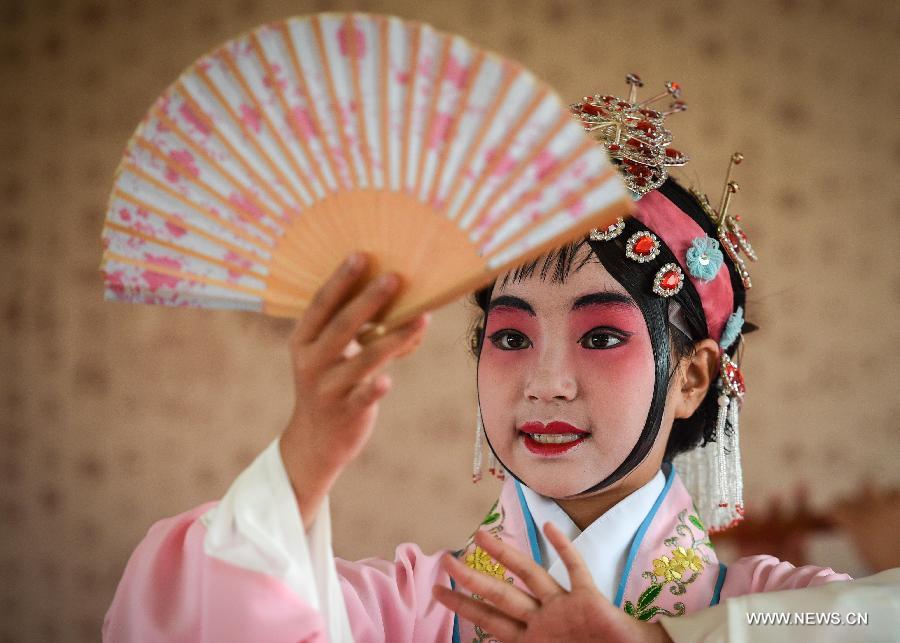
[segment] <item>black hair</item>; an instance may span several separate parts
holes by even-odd
[[[652,291],[653,278],[660,267],[667,263],[681,263],[660,239],[660,254],[650,263],[641,264],[626,257],[624,244],[633,233],[649,229],[635,219],[626,219],[623,232],[611,241],[593,241],[587,238],[567,244],[511,271],[502,277],[501,287],[510,280],[514,283],[534,276],[540,264],[539,276],[542,281],[550,278],[551,282],[564,282],[569,273],[579,270],[594,255],[604,267],[628,292],[641,310],[648,328],[655,364],[654,389],[648,414],[641,436],[621,465],[608,477],[581,493],[589,493],[608,486],[623,477],[637,466],[650,451],[659,431],[669,385],[679,360],[692,354],[695,341],[708,337],[709,331],[699,295],[690,280],[685,277],[682,289],[672,297],[663,298]],[[668,460],[681,453],[715,440],[718,390],[711,385],[703,401],[689,418],[675,420],[666,447],[664,458]],[[717,238],[716,228],[694,196],[670,178],[657,190],[687,214],[711,237]],[[745,304],[746,293],[737,270],[729,258],[724,261],[728,268],[734,295],[733,310]],[[473,303],[485,314],[496,282],[472,294]],[[478,358],[484,339],[484,318],[472,332],[472,352]],[[676,303],[689,336],[669,322],[669,309]],[[575,266],[575,260],[586,243],[593,252],[580,254],[585,257]]]

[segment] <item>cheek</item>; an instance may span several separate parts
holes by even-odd
[[[585,394],[592,412],[600,427],[615,427],[617,433],[631,435],[643,428],[653,391],[655,378],[655,366],[649,336],[636,335],[631,337],[625,345],[615,349],[607,350],[579,351],[578,361],[582,384],[586,387]]]

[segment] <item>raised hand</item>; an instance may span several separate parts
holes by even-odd
[[[527,587],[530,593],[494,577],[472,569],[448,553],[444,555],[441,562],[450,574],[468,592],[454,591],[440,584],[433,588],[434,597],[449,609],[478,625],[497,639],[509,643],[564,641],[575,643],[589,641],[622,642],[671,641],[661,625],[641,622],[615,607],[597,590],[589,570],[578,551],[559,529],[549,522],[544,524],[544,532],[564,563],[569,575],[572,590],[566,590],[546,571],[525,554],[482,531],[475,535],[475,543],[518,577]],[[484,600],[471,598],[472,593],[481,596]]]
[[[377,415],[379,400],[390,390],[390,377],[381,371],[395,358],[410,352],[422,339],[428,320],[424,315],[361,346],[355,339],[363,327],[374,320],[398,293],[400,284],[397,274],[387,274],[368,284],[356,295],[368,261],[364,254],[354,254],[347,259],[316,294],[312,303],[296,326],[290,341],[295,378],[295,405],[291,419],[281,438],[280,451],[297,498],[304,525],[308,529],[313,522],[323,500],[345,466],[359,453],[371,434]]]

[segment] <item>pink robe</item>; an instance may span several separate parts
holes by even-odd
[[[208,555],[207,526],[201,517],[217,504],[210,503],[154,524],[131,557],[103,625],[104,641],[328,641],[330,632],[341,632],[334,613],[323,619],[315,589],[298,591],[296,578],[288,583],[284,579]],[[727,568],[718,562],[687,491],[674,471],[666,465],[666,485],[641,525],[631,545],[614,603],[636,618],[651,621],[694,613],[733,596],[815,586],[850,578],[824,567],[797,567],[769,556],[746,557]],[[427,556],[413,543],[397,547],[394,562],[371,559],[353,562],[335,558],[334,565],[353,641],[491,641],[491,637],[431,599],[432,585],[452,586],[451,580],[439,565],[440,551]],[[478,527],[530,554],[540,563],[535,527],[517,482],[507,479],[498,500]],[[471,566],[520,586],[522,582],[492,560],[470,540],[456,554]],[[234,560],[266,557],[238,543]],[[351,638],[345,630],[331,640]],[[291,507],[282,504],[282,513],[290,513]]]

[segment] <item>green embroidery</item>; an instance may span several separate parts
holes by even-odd
[[[710,564],[711,560],[705,547],[712,547],[702,522],[696,514],[696,508],[691,515],[686,509],[677,514],[678,523],[675,528],[675,534],[663,541],[665,546],[671,548],[669,555],[663,555],[652,561],[652,569],[643,572],[641,576],[650,581],[650,585],[641,593],[636,604],[631,601],[625,601],[623,608],[626,613],[641,621],[646,621],[660,614],[668,616],[682,616],[685,612],[685,604],[680,601],[674,603],[672,611],[654,604],[664,589],[676,596],[685,594],[689,585],[699,577],[705,566]],[[682,544],[686,540],[690,545]]]

